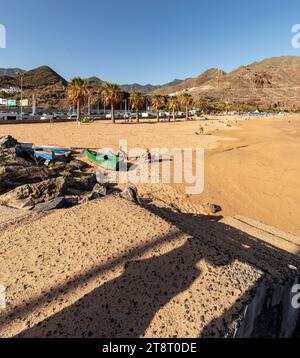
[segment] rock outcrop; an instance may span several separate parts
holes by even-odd
[[[98,199],[106,195],[108,190],[104,187],[97,185],[96,175],[89,171],[89,164],[76,158],[76,153],[67,158],[62,162],[54,160],[50,162],[36,159],[31,145],[20,143],[15,139],[10,136],[0,137],[0,205],[5,205],[6,207],[39,211],[47,211],[63,207],[73,206],[83,202]]]

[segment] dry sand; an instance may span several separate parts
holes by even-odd
[[[195,204],[205,201],[218,203],[222,206],[224,215],[241,215],[249,217],[299,236],[300,230],[300,119],[261,119],[253,121],[238,123],[242,130],[238,131],[227,131],[220,134],[237,138],[234,142],[221,142],[217,149],[206,152],[205,171],[205,189],[202,195],[192,198]]]
[[[277,228],[299,235],[299,162],[299,120],[295,118],[290,124],[287,119],[272,119],[238,123],[238,130],[218,122],[205,127],[212,135],[196,136],[200,122],[148,124],[133,125],[98,123],[78,128],[74,123],[0,126],[0,135],[10,134],[23,141],[81,147],[118,147],[118,139],[128,139],[129,147],[206,147],[206,184],[204,193],[199,196],[187,198],[181,185],[139,185],[143,200],[142,208],[114,196],[70,209],[23,217],[20,211],[16,220],[11,220],[11,212],[6,212],[7,220],[0,222],[0,282],[7,287],[7,309],[0,312],[0,337],[46,337],[139,337],[175,337],[222,336],[234,333],[236,321],[241,315],[263,277],[279,284],[299,268],[300,241],[299,237],[281,232]],[[205,201],[223,205],[226,218],[204,216],[201,204]]]
[[[55,211],[45,215],[36,215],[22,219],[17,223],[1,228],[1,244],[0,281],[7,287],[7,308],[0,315],[0,337],[7,337],[200,337],[221,337],[227,334],[233,335],[238,321],[263,278],[275,283],[285,282],[293,272],[288,265],[300,268],[295,256],[285,253],[223,222],[216,218],[179,213],[166,207],[158,207],[154,201],[143,208],[116,197],[110,196],[104,199],[66,210]]]
[[[220,204],[224,210],[223,215],[241,215],[252,218],[296,235],[300,235],[300,130],[300,118],[296,116],[264,119],[255,119],[250,121],[240,120],[236,124],[237,118],[233,117],[221,117],[217,120],[168,123],[118,124],[112,125],[107,122],[97,122],[87,126],[79,127],[74,123],[9,125],[0,127],[0,135],[10,134],[23,141],[38,144],[54,144],[75,147],[107,147],[118,149],[119,140],[126,139],[130,148],[134,147],[149,148],[205,148],[205,189],[202,194],[191,198],[195,206],[205,202]],[[201,124],[209,135],[199,136],[195,135]],[[175,188],[184,193],[186,188],[179,185]],[[232,127],[225,127],[229,121]]]

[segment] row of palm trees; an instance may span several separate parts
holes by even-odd
[[[100,91],[88,86],[88,81],[79,77],[77,77],[72,79],[68,86],[68,97],[71,104],[76,104],[78,121],[81,117],[81,109],[86,103],[91,101],[93,98],[100,99],[107,105],[111,105],[111,117],[112,123],[115,123],[115,107],[122,101],[123,93],[121,89],[117,84],[107,83],[104,84]],[[166,107],[172,112],[172,117],[175,122],[176,112],[180,107],[184,107],[186,112],[186,118],[188,121],[189,115],[189,111],[193,103],[193,98],[191,94],[186,92],[178,96],[170,96],[167,98],[159,94],[155,94],[150,97],[151,105],[157,114],[157,121],[159,121],[159,112]],[[136,118],[139,123],[139,111],[143,108],[146,98],[145,94],[138,92],[131,93],[129,98],[132,110],[136,111]]]

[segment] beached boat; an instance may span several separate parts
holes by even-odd
[[[35,145],[34,150],[39,151],[45,150],[48,151],[52,151],[53,153],[60,154],[67,154],[72,151],[71,150],[70,148],[59,147],[57,146],[48,145],[44,146],[36,146]]]
[[[119,168],[119,164],[124,160],[120,157],[111,153],[103,153],[94,151],[87,149],[86,148],[85,153],[88,159],[92,162],[96,164],[98,164],[109,169],[113,169],[116,170]]]
[[[65,148],[54,146],[48,145],[46,146],[35,146],[34,148],[35,158],[39,159],[48,160],[62,160],[69,156],[71,153],[71,149],[69,148]]]

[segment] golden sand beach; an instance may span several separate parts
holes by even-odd
[[[205,148],[205,188],[203,193],[195,196],[186,196],[184,185],[146,184],[137,186],[143,202],[140,207],[116,196],[111,196],[71,208],[36,214],[15,216],[11,210],[0,223],[0,282],[7,287],[7,309],[0,312],[0,337],[204,337],[247,336],[249,323],[241,324],[245,309],[260,291],[262,281],[273,292],[274,285],[289,284],[299,269],[300,240],[299,236],[300,190],[299,138],[300,121],[298,117],[259,119],[248,121],[222,117],[204,122],[196,121],[169,123],[111,124],[103,121],[79,127],[74,123],[8,125],[0,127],[0,135],[11,134],[20,141],[42,144],[52,144],[76,147],[110,147],[118,149],[118,139],[127,139],[130,147],[154,148],[158,147]],[[207,202],[218,204],[224,209],[220,214],[211,216],[205,213],[202,205]],[[200,125],[205,128],[205,135],[195,135]],[[270,335],[266,327],[266,332],[250,332],[259,335]],[[282,329],[283,335],[290,332]],[[242,327],[237,330],[238,321]]]
[[[118,150],[119,140],[127,140],[129,148],[135,147],[146,148],[205,148],[205,188],[203,193],[190,198],[195,205],[206,202],[218,204],[222,206],[224,214],[231,215],[239,214],[250,217],[294,234],[300,235],[299,217],[300,209],[300,120],[299,115],[285,118],[276,117],[267,119],[241,120],[236,123],[237,118],[218,117],[214,120],[168,123],[119,124],[113,125],[107,122],[96,122],[87,126],[78,126],[74,123],[8,125],[0,127],[0,135],[10,134],[21,141],[37,144],[51,144],[83,148],[87,147],[94,148],[108,147]],[[195,136],[200,124],[208,135]],[[184,187],[179,185],[175,188],[184,193]],[[231,123],[231,127],[225,127],[227,122]]]

